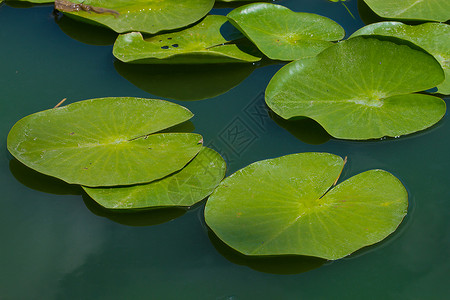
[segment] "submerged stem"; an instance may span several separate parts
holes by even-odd
[[[341,2],[341,3],[346,9],[353,19],[356,19],[349,9],[345,4],[346,3]]]

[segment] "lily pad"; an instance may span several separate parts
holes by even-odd
[[[408,25],[398,22],[381,22],[366,26],[353,33],[352,37],[364,35],[376,35],[396,37],[409,41],[422,48],[432,55],[439,62],[445,73],[446,80],[437,86],[439,94],[450,94],[450,26],[443,23],[426,23],[414,26]]]
[[[241,50],[238,45],[229,42],[233,40],[235,36],[226,37],[222,33],[223,28],[228,21],[225,16],[212,15],[207,17],[198,24],[182,31],[155,36],[144,40],[142,34],[138,32],[133,32],[119,36],[114,44],[113,53],[115,57],[124,62],[158,64],[158,63],[169,64],[195,64],[241,62],[253,62],[258,61],[262,58],[250,54]]]
[[[199,20],[207,14],[212,8],[214,4],[214,0],[152,0],[154,1],[142,0],[135,1],[127,0],[74,0],[70,1],[64,0],[55,0],[55,7],[66,14],[89,22],[93,22],[110,28],[115,31],[120,33],[133,31],[137,31],[149,33],[156,33],[163,30],[169,30],[183,27],[193,23]]]
[[[342,170],[344,163],[340,157],[326,153],[300,153],[257,162],[238,171],[225,179],[208,199],[205,210],[205,218],[208,225],[220,239],[234,249],[246,255],[302,255],[319,257],[331,260],[342,258],[363,247],[379,242],[396,230],[407,212],[407,192],[399,180],[384,170],[371,170],[357,175],[333,187]]]
[[[211,149],[204,147],[192,161],[185,167],[176,173],[159,180],[145,184],[126,187],[98,188],[84,188],[88,195],[101,205],[109,209],[136,209],[175,206],[190,206],[202,200],[213,192],[225,175],[226,166],[224,160],[218,153]]]
[[[79,184],[87,186],[103,186],[126,185],[149,182],[166,176],[184,167],[202,149],[202,139],[200,135],[189,133],[164,133],[152,134],[190,119],[194,115],[184,107],[166,101],[150,99],[128,98],[100,98],[73,103],[69,105],[36,113],[19,120],[13,127],[8,135],[7,146],[12,155],[27,166],[41,173],[59,178],[69,183]]]
[[[13,0],[16,1],[23,2],[36,3],[41,4],[48,3],[52,3],[55,1],[49,0]],[[0,2],[4,2],[2,1],[4,0],[0,1]]]
[[[314,56],[332,45],[331,41],[336,41],[342,39],[345,35],[344,29],[339,24],[328,18],[314,14],[308,13],[300,13],[294,12],[284,6],[266,3],[257,3],[243,6],[236,9],[228,14],[231,23],[237,27],[244,34],[267,56],[272,59],[281,60],[293,60],[305,57]]]
[[[450,19],[450,1],[446,0],[401,0],[403,1],[395,0],[364,0],[366,3],[374,12],[382,17],[388,18],[403,19],[427,20],[444,22]]]
[[[412,133],[429,127],[436,123],[444,116],[446,109],[445,102],[440,98],[423,94],[409,94],[415,92],[430,89],[444,81],[444,73],[438,62],[430,55],[403,45],[398,45],[392,42],[362,37],[356,37],[328,48],[315,57],[295,61],[282,68],[272,79],[266,90],[266,103],[276,113],[286,119],[298,116],[304,116],[314,119],[333,137],[345,139],[369,139],[387,136],[394,137]]]

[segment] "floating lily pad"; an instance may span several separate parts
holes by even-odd
[[[200,135],[188,133],[166,133],[152,134],[190,119],[194,115],[184,107],[166,101],[149,99],[129,98],[101,98],[83,101],[33,114],[18,121],[13,127],[8,135],[7,146],[12,155],[24,164],[41,173],[59,178],[67,182],[89,186],[103,186],[126,185],[149,182],[163,177],[184,167],[202,148],[202,139]]]
[[[236,44],[228,43],[233,40],[234,36],[226,37],[222,34],[221,29],[227,22],[227,17],[214,15],[208,16],[198,24],[190,28],[177,32],[155,36],[144,40],[142,34],[138,32],[133,32],[119,36],[114,44],[113,53],[115,57],[124,62],[158,64],[156,63],[173,64],[192,64],[240,62],[253,62],[258,61],[262,58],[250,54],[241,50]]]
[[[16,1],[22,2],[37,3],[41,4],[48,3],[52,3],[55,1],[47,0],[13,0]],[[2,1],[4,0],[0,1],[0,2],[4,2]]]
[[[395,0],[364,0],[373,11],[382,17],[388,18],[403,19],[429,20],[434,21],[444,22],[450,19],[450,1],[446,0],[401,0],[403,1]]]
[[[150,33],[156,33],[163,30],[169,30],[183,27],[193,23],[199,20],[207,14],[212,8],[214,4],[214,0],[152,0],[154,1],[142,0],[135,1],[127,0],[74,0],[70,1],[64,0],[56,0],[55,7],[66,14],[84,20],[106,26],[119,33],[134,31]]]
[[[380,23],[372,24],[362,28],[355,32],[352,36],[369,35],[377,35],[397,37],[411,42],[422,48],[432,55],[441,65],[445,73],[446,80],[437,86],[438,90],[437,92],[444,94],[450,94],[450,26],[443,23],[426,23],[414,26],[408,25],[398,22],[382,22]]]
[[[415,92],[430,89],[444,81],[444,73],[439,64],[432,56],[404,45],[398,45],[392,42],[379,40],[372,38],[357,37],[332,46],[315,57],[293,62],[284,67],[273,77],[266,90],[266,103],[276,113],[286,119],[297,116],[305,116],[316,120],[333,137],[345,139],[363,139],[380,138],[386,136],[394,137],[411,133],[430,127],[442,118],[446,110],[445,102],[440,98],[423,94],[409,94]]]
[[[345,35],[344,29],[337,23],[325,17],[309,13],[296,13],[283,6],[279,5],[264,3],[257,3],[243,6],[236,9],[229,13],[228,17],[232,23],[240,30],[267,56],[272,59],[283,60],[293,60],[305,57],[314,56],[332,45],[331,41],[341,40]]]
[[[346,256],[363,247],[379,242],[396,230],[407,212],[408,200],[407,192],[399,180],[384,170],[371,170],[355,176],[333,187],[342,170],[344,163],[340,157],[326,153],[302,153],[256,162],[238,171],[225,179],[208,199],[205,210],[205,221],[218,237],[235,250],[247,255],[308,255],[333,260]]]
[[[190,206],[202,200],[213,192],[225,175],[226,166],[224,160],[218,153],[211,149],[204,147],[192,161],[185,167],[176,173],[159,180],[145,184],[126,187],[98,188],[91,188],[83,187],[89,196],[103,206],[110,209],[135,209],[174,206]]]

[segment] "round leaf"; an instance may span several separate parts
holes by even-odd
[[[334,41],[342,39],[345,34],[344,30],[340,25],[328,18],[314,14],[308,13],[296,13],[283,6],[279,5],[264,3],[257,3],[243,6],[236,9],[229,13],[228,17],[233,24],[240,30],[267,56],[272,59],[283,60],[293,60],[310,56],[314,56],[330,46],[334,44],[329,41]]]
[[[213,193],[206,204],[205,213],[206,222],[219,238],[234,249],[247,255],[301,255],[314,256],[332,260],[341,258],[361,248],[378,242],[394,232],[406,214],[407,208],[407,193],[400,181],[388,172],[380,170],[373,170],[362,173],[349,179],[328,191],[337,179],[343,167],[343,160],[337,156],[325,153],[301,153],[257,162],[245,167],[224,180]]]
[[[29,167],[39,172],[62,179],[67,182],[91,186],[102,186],[125,185],[148,182],[161,178],[182,168],[200,151],[202,139],[200,135],[183,133],[171,133],[148,135],[188,120],[192,117],[192,113],[183,107],[166,101],[134,98],[102,98],[83,101],[33,114],[18,121],[10,131],[7,142],[8,148],[12,155]]]
[[[450,94],[450,38],[450,26],[443,23],[426,23],[414,26],[408,25],[398,22],[382,22],[378,23],[372,24],[357,30],[352,36],[371,35],[375,35],[390,36],[400,38],[409,41],[422,48],[432,55],[439,62],[445,73],[446,80],[437,86],[438,90],[436,91],[442,94]]]
[[[16,1],[23,2],[36,3],[41,4],[48,3],[52,3],[55,1],[49,0],[13,0]],[[0,3],[4,1],[3,0],[1,1],[0,2]]]
[[[139,31],[149,33],[156,33],[163,30],[169,30],[183,27],[198,21],[210,11],[214,4],[214,0],[158,0],[154,1],[142,0],[133,1],[129,0],[74,0],[70,1],[64,0],[56,0],[55,7],[59,10],[67,14],[90,22],[94,22],[108,27],[115,31],[120,33],[132,31]]]
[[[124,62],[158,64],[156,63],[173,64],[179,63],[190,64],[241,62],[252,62],[259,61],[261,58],[252,55],[243,51],[235,44],[228,43],[231,39],[224,36],[221,31],[223,27],[227,22],[227,18],[223,16],[212,16],[208,16],[198,24],[190,28],[177,32],[155,36],[145,40],[140,32],[133,32],[128,34],[120,35],[117,39],[113,49],[113,53],[115,57]]]
[[[284,67],[273,77],[266,90],[266,102],[273,111],[285,119],[297,116],[305,116],[316,120],[333,137],[347,139],[363,139],[380,138],[384,136],[400,136],[428,128],[442,118],[446,110],[445,102],[439,98],[427,95],[410,93],[432,88],[444,80],[444,74],[439,64],[432,56],[404,45],[398,45],[394,43],[370,38],[357,37],[332,46],[315,57],[293,62]]]
[[[225,162],[219,154],[211,149],[204,147],[192,161],[185,167],[176,173],[159,180],[145,184],[126,187],[96,188],[92,188],[84,187],[84,190],[97,202],[103,206],[110,209],[136,209],[157,207],[178,206],[191,206],[211,194],[223,178],[225,174],[226,167]]]
[[[364,0],[369,7],[377,14],[382,17],[388,18],[405,19],[427,20],[444,22],[450,19],[450,1],[446,0],[369,0]]]

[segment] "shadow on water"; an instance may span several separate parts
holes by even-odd
[[[98,45],[100,46],[113,45],[118,35],[119,34],[105,27],[89,24],[85,22],[75,20],[72,18],[65,16],[60,13],[54,12],[55,21],[62,31],[70,37],[80,42],[91,45]]]
[[[88,196],[79,185],[69,184],[56,178],[42,174],[24,165],[16,159],[11,159],[9,165],[10,171],[17,181],[29,188],[38,191],[58,195],[82,195],[85,205],[92,213],[109,219],[120,224],[131,226],[149,226],[164,223],[184,215],[188,209],[179,207],[171,208],[160,208],[145,210],[110,210],[103,207]]]
[[[286,275],[304,273],[320,267],[328,262],[327,260],[314,257],[292,255],[278,256],[273,256],[257,257],[247,256],[238,252],[227,245],[223,242],[208,228],[208,237],[213,245],[220,254],[233,263],[240,265],[244,265],[254,270],[266,273]]]
[[[386,19],[383,18],[378,15],[362,0],[358,0],[357,2],[357,6],[360,17],[364,24],[368,25],[369,24],[385,21]]]
[[[244,38],[244,35],[234,26],[229,22],[225,22],[220,28],[220,34],[228,41],[234,41],[238,39]]]
[[[83,200],[87,208],[96,215],[107,218],[115,222],[123,225],[140,227],[138,226],[149,226],[161,224],[172,220],[182,216],[187,212],[187,208],[174,207],[168,208],[143,209],[129,210],[113,210],[105,208],[96,202],[85,193],[83,195]]]
[[[317,145],[325,143],[332,138],[319,123],[309,118],[300,117],[287,120],[282,118],[272,111],[269,110],[269,116],[276,124],[285,129],[295,137],[303,142],[308,144]]]
[[[115,60],[114,65],[117,72],[126,79],[139,88],[153,95],[176,100],[189,101],[201,100],[217,96],[226,92],[240,83],[246,78],[255,70],[256,66],[249,64],[225,64],[203,65],[152,65],[128,64]]]
[[[26,166],[20,162],[16,159],[11,159],[9,165],[10,171],[17,181],[30,188],[37,191],[53,194],[60,195],[82,195],[82,189],[79,185],[69,184],[61,180],[54,177],[48,176],[38,172]]]

